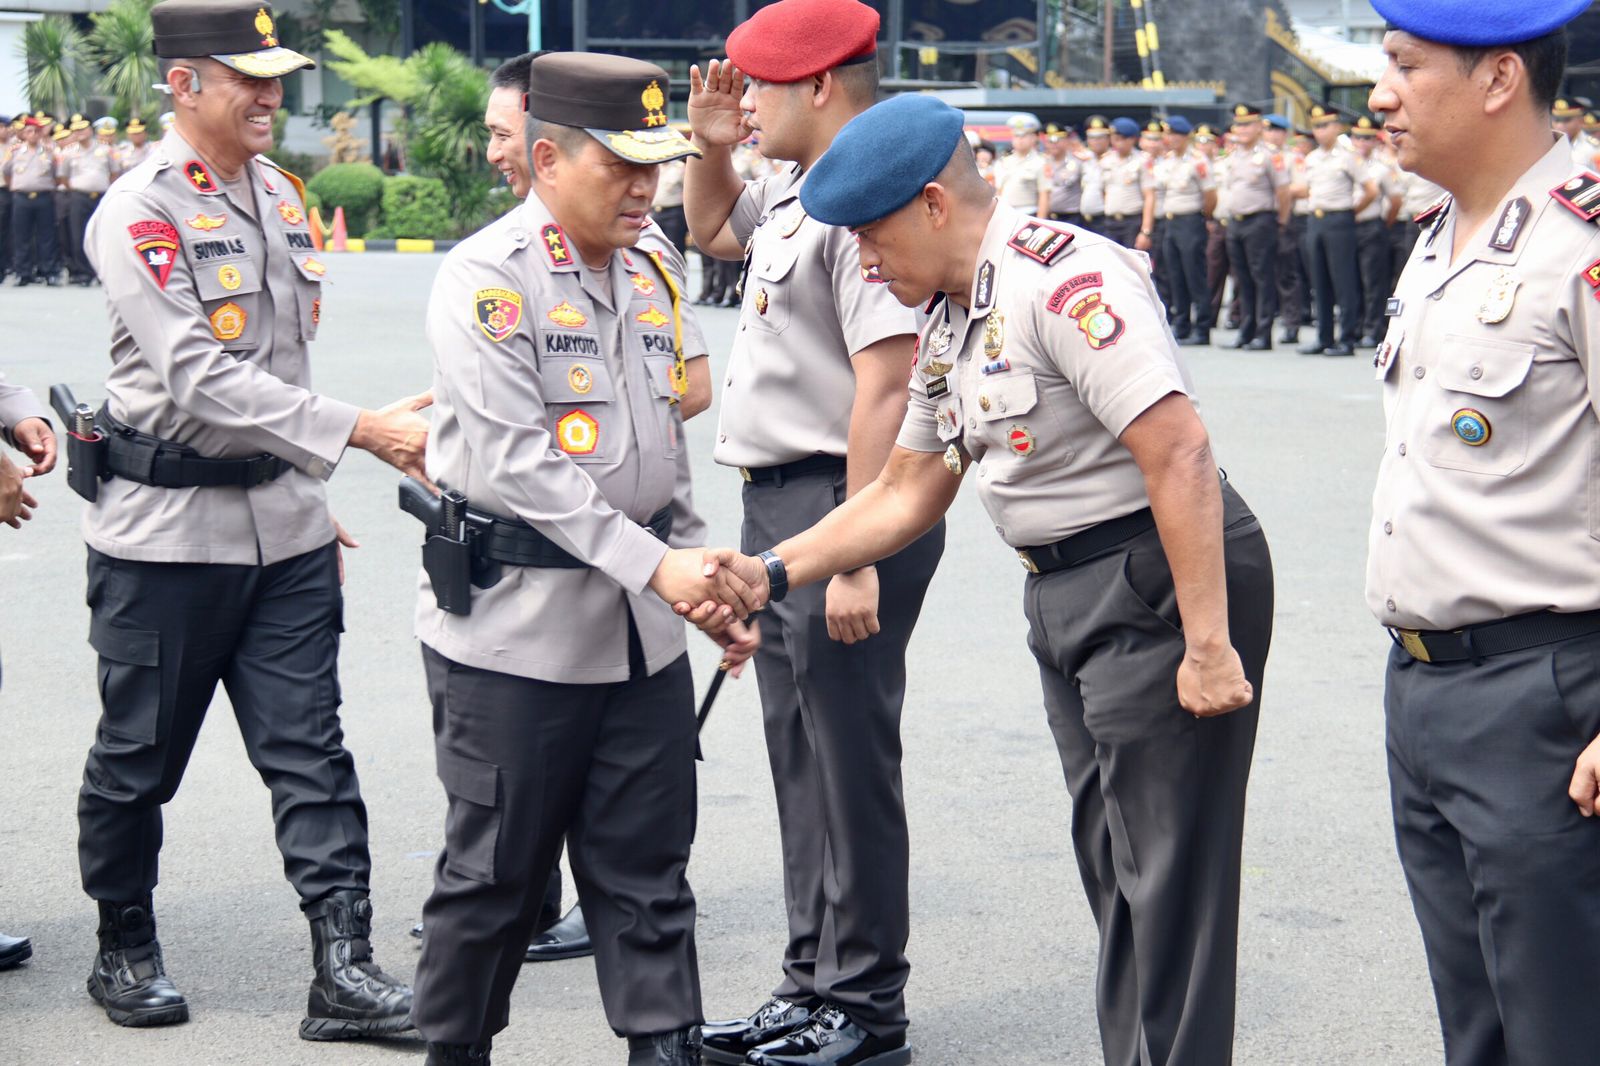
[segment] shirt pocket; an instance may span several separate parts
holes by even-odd
[[[194,267],[197,291],[212,334],[225,351],[249,351],[260,347],[264,335],[270,324],[262,318],[262,300],[263,278],[260,268],[252,258],[243,257],[220,262],[205,263]]]
[[[801,248],[794,240],[762,240],[758,235],[758,246],[753,250],[744,298],[746,324],[762,332],[780,334],[785,331],[791,319],[794,283],[791,276]]]
[[[599,464],[613,462],[618,455],[614,442],[619,414],[609,370],[603,360],[547,356],[542,362],[541,373],[549,431],[556,449],[578,464]]]
[[[679,444],[677,421],[672,412],[673,402],[678,396],[673,386],[676,357],[647,356],[644,360],[652,396],[659,402],[653,405],[661,429],[660,436],[668,458],[676,458]]]
[[[1043,411],[1039,404],[1038,386],[1032,369],[1020,368],[1001,376],[984,377],[966,406],[968,430],[987,451],[984,463],[987,478],[995,482],[1010,482],[1021,476],[1037,458],[1039,443],[1036,424]]]
[[[1447,361],[1432,372],[1436,388],[1427,410],[1422,455],[1434,467],[1493,476],[1506,476],[1521,467],[1526,457],[1528,438],[1525,383],[1535,356],[1535,346],[1468,335],[1446,335],[1441,349]]]

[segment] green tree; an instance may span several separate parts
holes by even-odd
[[[102,68],[97,84],[98,91],[113,100],[113,112],[123,123],[135,116],[151,120],[161,109],[157,92],[152,86],[159,80],[159,65],[153,51],[153,38],[150,15],[154,0],[114,0],[103,12],[90,15],[92,28],[88,37],[89,52]]]
[[[95,73],[85,36],[65,15],[51,14],[25,25],[20,50],[26,66],[26,89],[32,108],[46,110],[59,117],[81,109],[93,85]]]

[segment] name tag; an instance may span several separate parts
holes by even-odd
[[[1395,317],[1401,315],[1403,311],[1403,301],[1397,297],[1391,297],[1386,300],[1385,311],[1386,317]]]
[[[948,376],[942,376],[928,383],[926,388],[928,397],[936,399],[949,393],[950,389],[949,380]]]

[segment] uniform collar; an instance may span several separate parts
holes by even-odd
[[[537,249],[536,254],[541,255],[552,273],[574,274],[586,293],[615,314],[618,310],[616,296],[619,277],[625,281],[625,265],[622,250],[614,250],[604,271],[593,270],[580,261],[578,252],[547,206],[535,191],[531,191],[519,211]]]
[[[1530,232],[1553,201],[1549,191],[1570,178],[1573,168],[1565,137],[1555,136],[1551,148],[1524,173],[1504,196],[1496,213],[1475,236],[1435,288],[1439,287],[1477,261],[1509,266],[1517,262],[1523,250],[1530,242]],[[1441,264],[1448,263],[1459,214],[1453,203],[1446,208],[1446,217],[1434,232],[1431,240],[1424,235],[1423,260]],[[1494,246],[1511,205],[1519,200],[1524,201],[1525,213],[1510,248]]]

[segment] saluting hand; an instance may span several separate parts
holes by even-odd
[[[731,60],[709,60],[706,74],[702,78],[698,66],[690,66],[690,93],[687,106],[687,114],[694,136],[708,145],[731,147],[748,138],[752,132],[740,104],[744,91],[745,75],[735,67]]]
[[[0,455],[0,522],[20,530],[21,522],[32,519],[32,509],[38,507],[38,502],[24,487],[26,472],[15,465],[8,456]]]
[[[1207,650],[1189,646],[1178,671],[1177,684],[1180,705],[1197,718],[1217,716],[1247,706],[1253,698],[1253,687],[1245,676],[1239,655],[1231,645],[1224,645],[1218,650]]]
[[[27,476],[39,476],[49,473],[55,466],[57,459],[57,440],[50,425],[45,419],[36,417],[23,420],[12,428],[12,435],[19,448],[25,452],[33,462],[33,467]]]
[[[429,391],[396,401],[376,411],[362,411],[349,441],[351,446],[364,450],[434,489],[426,477],[424,466],[426,444],[430,426],[429,420],[418,413],[433,404],[433,394]]]
[[[1584,817],[1592,817],[1600,807],[1600,737],[1597,737],[1578,758],[1574,774],[1569,787],[1569,795],[1577,806]]]

